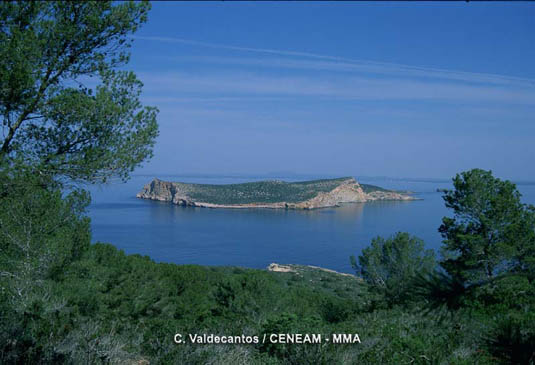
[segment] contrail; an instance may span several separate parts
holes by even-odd
[[[146,36],[132,36],[133,39],[185,44],[202,47],[266,54],[316,59],[350,63],[356,65],[364,65],[399,69],[400,72],[405,71],[416,71],[421,72],[430,77],[440,77],[456,79],[460,78],[467,81],[480,82],[489,82],[493,83],[508,82],[521,83],[525,86],[535,86],[535,79],[526,78],[495,74],[467,72],[461,71],[442,69],[423,67],[392,63],[353,59],[349,58],[332,56],[306,52],[273,49],[246,47],[212,43],[172,37]]]
[[[304,57],[328,60],[341,61],[351,61],[345,58],[322,55],[312,53],[304,52],[289,51],[269,49],[256,48],[226,45],[203,42],[179,38],[161,37],[137,36],[133,36],[134,39],[146,40],[150,40],[174,43],[188,44],[196,46],[241,51],[269,54]]]

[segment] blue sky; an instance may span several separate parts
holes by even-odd
[[[160,134],[153,159],[136,172],[150,174],[212,173],[217,174],[290,172],[300,174],[448,178],[463,170],[476,167],[493,170],[500,177],[521,180],[535,180],[535,14],[535,3],[375,3],[232,2],[178,3],[155,2],[147,24],[136,34],[129,66],[144,83],[143,102],[159,108]]]

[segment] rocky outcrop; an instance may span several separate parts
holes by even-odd
[[[198,190],[202,190],[205,185],[180,183],[163,181],[156,178],[148,184],[144,186],[143,190],[136,195],[139,198],[170,202],[179,205],[214,208],[271,208],[294,209],[314,209],[328,207],[335,207],[345,203],[352,203],[379,200],[412,200],[416,199],[409,195],[387,190],[379,190],[366,193],[354,178],[348,178],[328,180],[318,180],[318,185],[324,184],[328,182],[334,187],[327,191],[320,191],[314,192],[310,198],[300,201],[292,201],[289,195],[286,200],[269,202],[254,201],[236,204],[226,204],[216,203],[209,201],[202,201],[202,199],[194,198]],[[233,193],[237,196],[244,193],[239,191],[239,188],[234,188]],[[278,181],[276,182],[270,182],[275,186],[279,184],[290,184]],[[314,184],[314,182],[305,182],[303,186],[309,186]],[[233,186],[239,186],[239,184]]]
[[[316,266],[308,265],[298,265],[292,264],[284,265],[275,263],[271,263],[267,268],[268,271],[277,272],[294,273],[298,275],[302,275],[303,271],[320,271],[331,274],[344,276],[349,277],[354,279],[363,280],[351,274],[338,272],[333,270]]]
[[[412,196],[405,193],[401,193],[393,191],[375,191],[367,193],[367,201],[382,200],[415,200],[417,199]]]
[[[145,185],[142,191],[137,194],[136,197],[140,198],[156,200],[163,201],[173,201],[174,195],[176,190],[173,183],[160,180],[156,178],[149,183]]]

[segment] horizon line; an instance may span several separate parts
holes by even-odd
[[[451,182],[454,177],[410,177],[404,176],[400,177],[383,175],[365,175],[318,173],[303,173],[283,172],[252,173],[235,172],[229,173],[196,173],[191,172],[187,173],[134,173],[130,175],[133,177],[148,177],[157,178],[156,176],[196,177],[213,178],[285,178],[314,177],[318,179],[332,178],[353,177],[358,180],[361,179],[378,179],[410,182],[411,180],[415,182],[437,183],[444,182]],[[507,180],[520,185],[535,185],[535,180],[517,179],[508,179],[504,178],[501,180]]]

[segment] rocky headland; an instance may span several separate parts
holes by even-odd
[[[145,186],[137,195],[138,198],[162,201],[185,206],[216,208],[271,208],[294,209],[313,209],[339,206],[340,204],[383,200],[416,200],[411,195],[381,188],[373,185],[360,184],[352,177],[317,180],[300,182],[266,181],[237,184],[217,185],[184,183],[163,181],[156,178]]]

